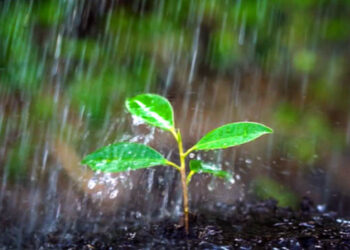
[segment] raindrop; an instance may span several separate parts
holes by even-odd
[[[247,158],[246,160],[245,158],[245,163],[248,164],[252,164],[253,160],[252,162],[252,159]]]
[[[93,188],[97,185],[96,184],[95,180],[91,180],[93,179],[89,180],[88,184],[88,188],[91,189],[95,189]]]
[[[208,185],[208,189],[210,192],[214,191],[216,186],[214,181],[211,181]]]
[[[112,199],[116,198],[119,192],[119,190],[114,190],[114,191],[110,193],[109,198]]]
[[[229,183],[234,184],[235,183],[235,179],[234,178],[230,178],[229,181]]]
[[[142,217],[142,213],[138,211],[135,213],[135,217],[138,219],[140,219]]]
[[[320,204],[318,205],[317,206],[317,210],[322,213],[325,212],[326,208],[326,204]]]

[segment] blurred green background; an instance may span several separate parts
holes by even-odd
[[[123,105],[125,98],[143,92],[155,92],[170,98],[180,119],[179,126],[190,131],[187,146],[199,137],[194,131],[206,131],[215,126],[209,120],[220,122],[250,119],[264,122],[275,129],[273,138],[225,156],[236,173],[241,174],[246,194],[263,198],[274,197],[284,206],[294,206],[302,195],[309,195],[320,203],[326,203],[332,208],[343,212],[350,207],[349,186],[347,179],[350,169],[350,88],[349,82],[350,34],[350,0],[245,0],[154,0],[84,1],[48,0],[2,0],[0,4],[0,168],[4,189],[33,182],[42,182],[57,165],[45,163],[52,162],[50,142],[57,137],[75,149],[80,156],[102,145],[115,141],[132,132]],[[244,159],[259,158],[249,165]]]

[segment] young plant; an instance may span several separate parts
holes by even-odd
[[[102,148],[88,155],[82,160],[82,164],[87,164],[93,171],[112,172],[120,172],[150,167],[160,165],[168,165],[173,167],[180,172],[183,195],[183,204],[185,229],[188,234],[189,227],[188,214],[189,214],[188,195],[188,186],[193,175],[197,173],[208,173],[221,178],[232,180],[232,176],[227,172],[211,164],[206,163],[199,160],[190,160],[189,167],[189,173],[187,174],[185,158],[193,151],[222,149],[235,146],[249,142],[265,134],[272,133],[271,129],[262,124],[251,122],[240,122],[227,124],[213,130],[204,136],[192,147],[184,151],[180,130],[175,127],[173,110],[171,105],[168,100],[158,95],[152,94],[142,94],[126,100],[126,109],[133,115],[141,119],[146,123],[169,132],[173,135],[178,145],[179,157],[179,165],[173,162],[168,160],[155,150],[143,144],[123,142],[110,145]]]

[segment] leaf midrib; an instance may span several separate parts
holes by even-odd
[[[157,121],[154,123],[159,122],[164,128],[168,129],[171,128],[171,124],[165,119],[156,112],[151,110],[152,109],[140,101],[136,100],[135,101],[135,102],[141,109],[145,111],[145,113],[149,115],[151,117],[155,119]]]

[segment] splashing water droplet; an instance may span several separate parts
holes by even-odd
[[[89,180],[88,184],[88,188],[91,189],[95,189],[93,188],[97,185],[96,184],[95,180]]]
[[[326,208],[326,204],[320,204],[318,205],[317,206],[317,210],[322,213],[325,212]]]
[[[211,193],[215,188],[215,186],[216,186],[214,181],[211,181],[208,185],[208,189]]]
[[[145,124],[143,120],[140,118],[136,116],[132,115],[132,123],[134,126],[138,126],[144,124]]]
[[[250,158],[246,159],[245,158],[245,163],[248,164],[252,164],[253,160],[252,162],[252,159],[248,159]]]
[[[135,217],[138,219],[140,219],[142,217],[142,213],[138,211],[135,213]]]
[[[114,191],[110,193],[109,198],[112,199],[116,198],[119,192],[119,190],[114,190]]]
[[[234,184],[235,183],[235,179],[234,178],[230,178],[229,181],[230,184]]]

